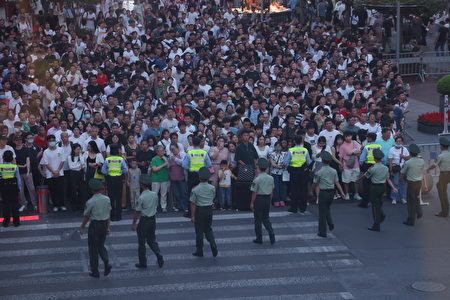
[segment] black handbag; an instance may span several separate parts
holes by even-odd
[[[402,161],[402,158],[400,158],[399,163],[399,165],[393,165],[392,168],[392,172],[395,173],[399,173],[401,171],[401,167],[400,165]],[[403,147],[402,145],[401,154],[402,156],[403,154]]]
[[[253,166],[249,165],[239,165],[238,170],[238,175],[237,177],[238,181],[243,182],[249,182],[253,181],[254,177],[254,170]]]

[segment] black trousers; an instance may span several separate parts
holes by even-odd
[[[370,201],[370,192],[371,180],[367,178],[364,176],[362,180],[362,185],[363,190],[362,199],[360,205],[363,206],[368,206],[368,205]],[[364,163],[362,167],[361,165],[361,171],[364,173],[373,165]]]
[[[407,222],[414,226],[416,218],[417,217],[418,218],[422,217],[422,209],[420,205],[420,201],[419,197],[420,191],[422,185],[422,181],[407,181],[407,201],[408,217]]]
[[[89,225],[88,232],[88,241],[89,253],[91,272],[94,273],[98,273],[98,256],[100,256],[105,266],[109,264],[109,260],[107,251],[104,245],[105,243],[107,232],[107,221],[102,221],[92,220]]]
[[[309,172],[302,167],[297,168],[289,167],[290,178],[290,182],[291,204],[291,209],[296,211],[305,212],[307,207],[308,182],[309,180]]]
[[[138,245],[138,251],[139,263],[142,265],[147,265],[146,246],[146,242],[150,248],[158,258],[160,255],[160,251],[155,235],[156,225],[155,216],[149,217],[141,216],[137,227]]]
[[[203,241],[204,235],[212,248],[210,249],[216,249],[217,247],[214,236],[212,228],[212,217],[213,215],[211,206],[201,207],[197,206],[195,210],[195,222],[196,244],[197,252],[203,253],[203,245],[204,245]]]
[[[373,227],[378,228],[380,228],[381,219],[384,217],[384,213],[382,209],[382,200],[383,194],[385,190],[385,185],[383,184],[371,184],[370,189],[370,200],[372,207],[373,221],[374,219]]]
[[[324,235],[328,234],[327,233],[327,223],[328,225],[332,225],[334,224],[332,219],[331,214],[330,208],[332,203],[335,192],[335,191],[336,190],[332,189],[330,190],[320,190],[318,201],[319,216],[318,233]]]
[[[64,187],[64,178],[63,176],[59,176],[59,177],[47,179],[48,184],[51,198],[52,202],[55,207],[59,207],[64,206],[64,192],[65,194]]]
[[[65,170],[64,173],[64,203],[67,203],[72,200],[72,195],[73,193],[71,189],[72,187],[71,183],[71,179],[70,174],[71,174],[70,170]]]
[[[188,182],[187,180],[188,186],[188,201],[189,201],[192,189],[200,183],[198,172],[190,172],[189,170],[188,175]],[[192,206],[188,205],[188,213],[190,216],[191,212],[191,207]]]
[[[106,176],[107,187],[108,195],[110,199],[112,208],[111,213],[111,221],[120,221],[122,214],[122,198],[123,180],[123,176]]]
[[[270,205],[270,195],[257,195],[254,204],[254,227],[257,240],[262,240],[262,224],[263,224],[269,235],[274,235],[272,225],[269,219]]]
[[[77,210],[82,209],[84,204],[83,201],[83,179],[84,175],[82,170],[78,171],[71,170],[70,173],[70,182],[69,182],[71,194],[70,195],[70,202],[73,210]]]
[[[16,186],[6,187],[8,186],[1,186],[0,188],[2,199],[3,223],[4,225],[8,225],[10,222],[10,218],[13,217],[13,221],[16,225],[20,224],[19,214],[18,207],[19,209],[18,201],[19,195],[19,191],[16,184]]]

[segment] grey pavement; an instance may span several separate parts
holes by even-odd
[[[439,108],[437,104],[433,104],[413,98],[408,98],[409,103],[407,108],[411,111],[406,114],[406,131],[407,133],[406,142],[409,143],[413,142],[419,144],[423,144],[438,143],[439,136],[434,134],[430,134],[417,131],[417,120],[419,115],[428,112],[438,112]]]

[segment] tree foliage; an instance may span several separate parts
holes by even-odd
[[[443,95],[450,95],[450,74],[442,77],[437,83],[436,87],[438,92]]]
[[[431,15],[445,11],[448,7],[447,1],[443,0],[400,0],[402,5],[422,5],[426,7]],[[395,0],[381,0],[377,1],[369,0],[355,0],[355,6],[366,4],[377,5],[396,5],[397,1]],[[419,15],[424,12],[418,12]]]

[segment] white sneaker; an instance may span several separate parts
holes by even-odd
[[[25,210],[26,206],[24,205],[23,205],[19,208],[19,212],[23,212]]]
[[[36,206],[34,206],[34,209],[37,213],[38,211],[38,207]]]
[[[53,212],[58,212],[58,207],[54,207],[53,210]]]
[[[180,211],[179,210],[178,208],[174,207],[173,206],[173,210],[176,212]]]
[[[348,201],[352,200],[350,199],[350,195],[347,193],[345,197],[346,202],[347,201]]]
[[[167,211],[166,207],[165,209],[164,207],[162,210],[163,213],[166,213]]]
[[[66,211],[67,211],[67,208],[64,206],[63,206],[59,208],[61,209],[59,210]]]
[[[357,192],[354,196],[354,199],[358,201],[362,200],[362,198]]]
[[[406,204],[407,203],[406,199],[401,199],[402,204]]]
[[[397,203],[395,199],[393,199],[392,202],[393,205],[396,205]]]

